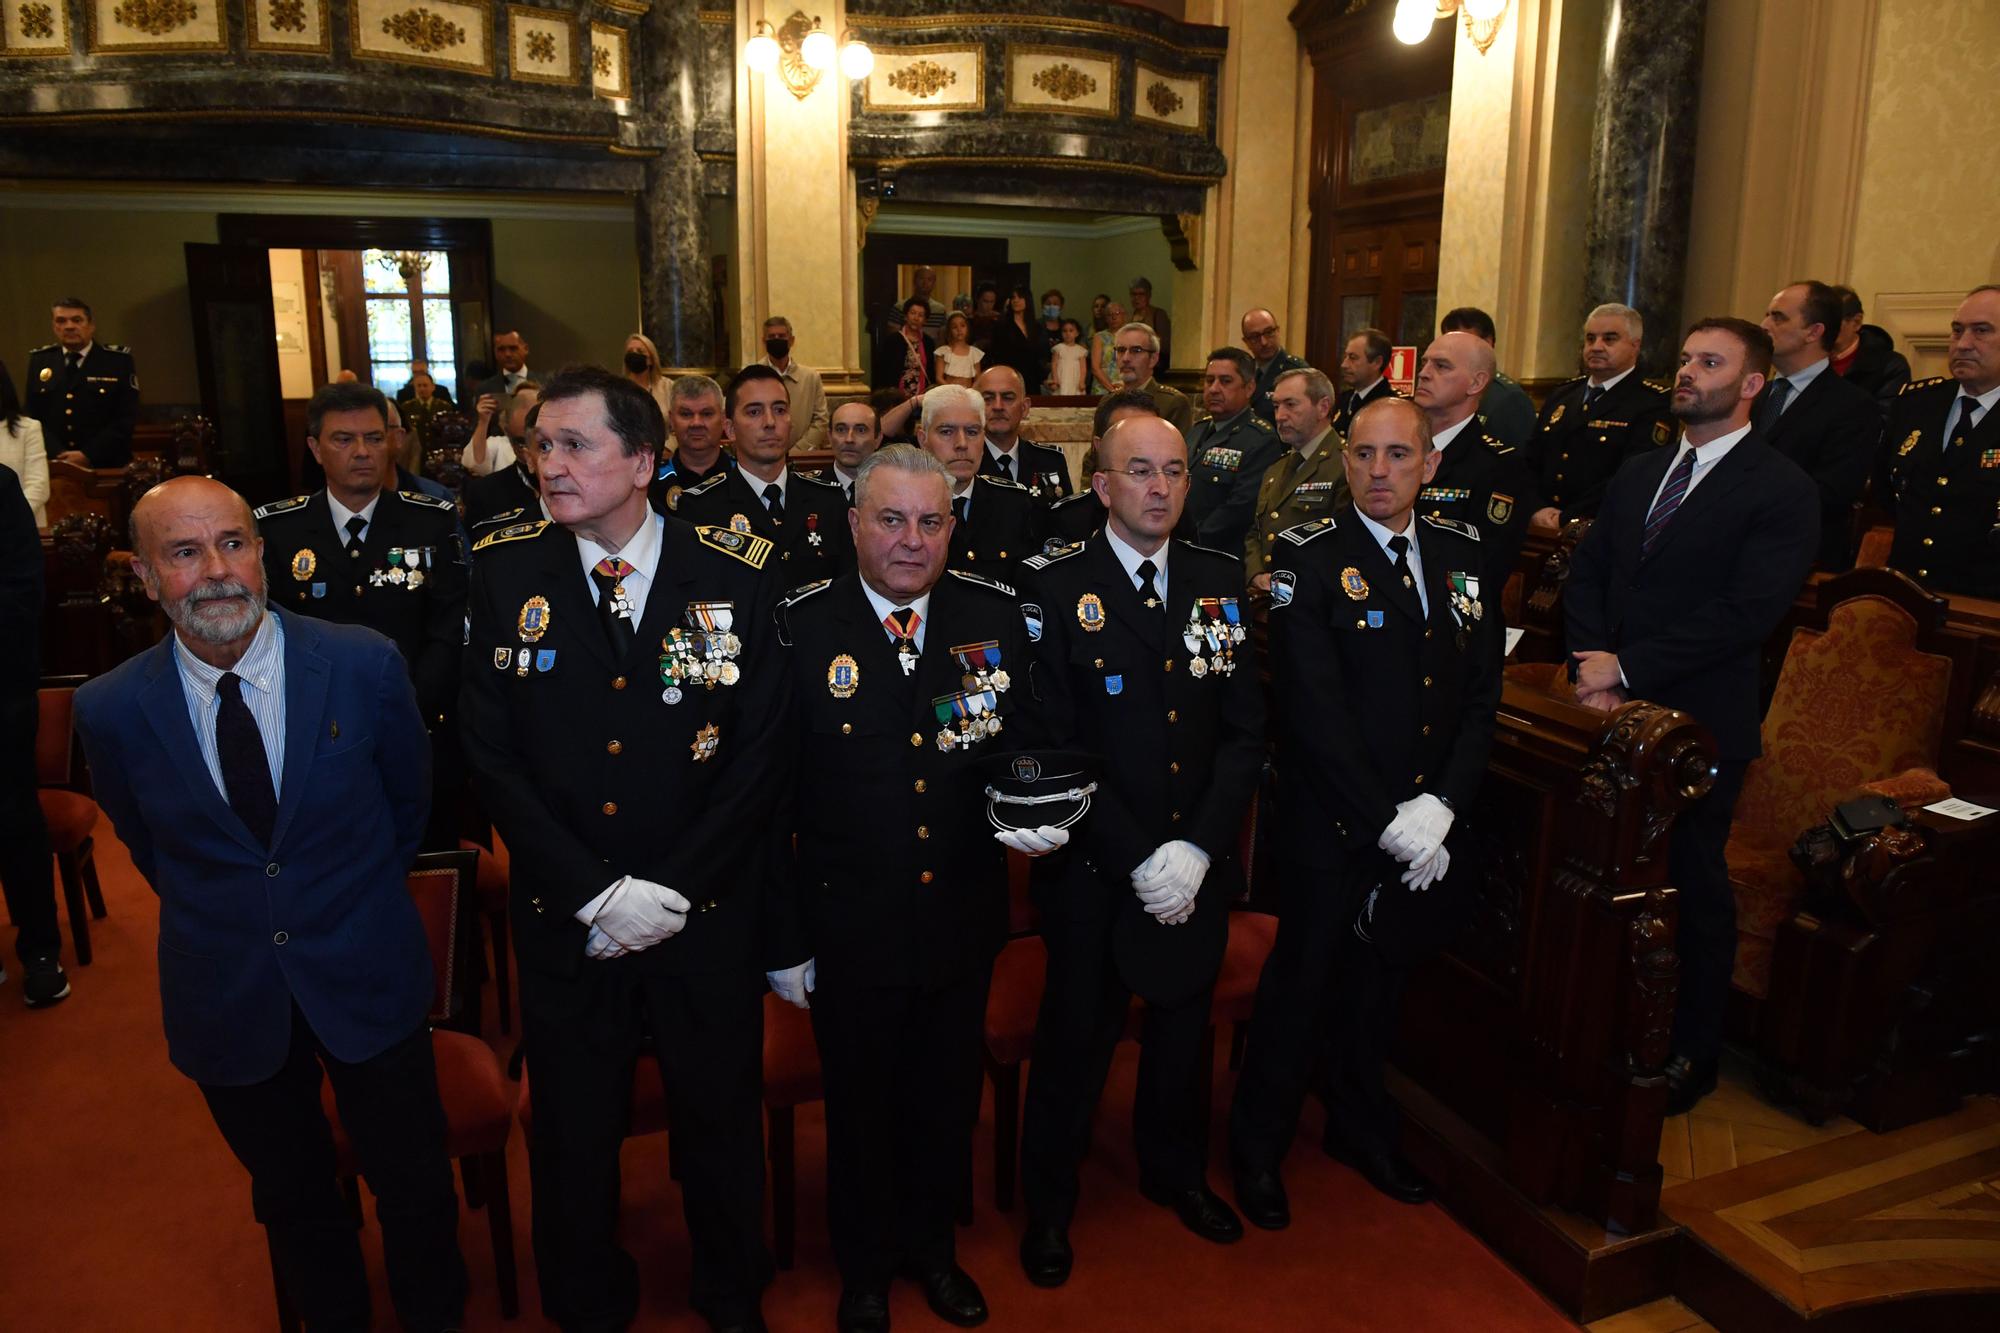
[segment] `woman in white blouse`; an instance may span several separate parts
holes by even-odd
[[[43,433],[39,422],[23,415],[15,386],[4,362],[0,362],[0,464],[11,468],[18,476],[39,528],[47,528],[46,504],[49,494],[48,463]]]

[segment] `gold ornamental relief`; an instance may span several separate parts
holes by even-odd
[[[31,39],[48,39],[55,36],[54,13],[52,5],[45,3],[31,3],[22,5],[18,13],[22,36]]]
[[[382,20],[381,30],[415,51],[431,54],[462,44],[466,37],[465,28],[425,8],[417,7]]]
[[[1098,85],[1096,78],[1086,74],[1067,62],[1060,62],[1036,71],[1030,82],[1058,102],[1068,103],[1095,92]]]
[[[919,60],[889,74],[887,81],[890,86],[920,100],[930,98],[957,82],[957,72],[929,60]]]
[[[553,63],[557,56],[555,36],[545,31],[532,31],[527,34],[525,43],[527,58],[538,63]]]
[[[1145,95],[1148,104],[1156,114],[1162,117],[1168,117],[1181,110],[1184,105],[1184,99],[1163,81],[1155,81],[1147,89]]]
[[[275,31],[286,31],[301,33],[306,32],[306,14],[304,0],[271,0],[267,12],[271,28]]]
[[[164,35],[184,26],[195,19],[198,11],[192,0],[124,0],[113,11],[113,18],[123,26],[155,36]]]
[[[613,60],[611,50],[605,45],[593,45],[592,52],[592,67],[595,74],[601,77],[610,77],[613,71]]]

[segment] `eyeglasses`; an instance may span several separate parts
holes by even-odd
[[[1169,464],[1159,469],[1146,466],[1139,466],[1121,470],[1099,469],[1107,474],[1127,477],[1141,486],[1149,484],[1156,476],[1164,478],[1170,485],[1177,485],[1187,480],[1189,473],[1186,466],[1179,464]]]

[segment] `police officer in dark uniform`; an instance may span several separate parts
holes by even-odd
[[[465,743],[484,804],[515,854],[511,903],[532,1117],[533,1236],[545,1316],[565,1328],[625,1328],[639,1308],[638,1266],[616,1241],[619,1158],[642,1033],[648,1030],[675,1118],[678,1174],[692,1247],[691,1304],[716,1330],[763,1330],[758,1295],[773,1271],[762,1237],[761,973],[800,1003],[806,955],[775,937],[764,955],[763,922],[787,919],[782,905],[765,902],[782,836],[770,820],[786,789],[791,699],[777,654],[769,543],[759,536],[677,522],[649,510],[646,493],[666,431],[656,402],[624,377],[593,366],[556,375],[542,395],[543,487],[554,521],[524,523],[487,537],[475,557],[464,687]]]
[[[1490,435],[1475,409],[1492,371],[1492,347],[1471,332],[1457,331],[1441,334],[1424,353],[1413,401],[1426,412],[1439,462],[1417,499],[1418,514],[1472,524],[1480,530],[1485,576],[1495,592],[1494,607],[1525,536],[1532,482],[1517,450]]]
[[[975,770],[984,755],[1039,745],[1026,632],[1012,589],[977,575],[947,571],[951,477],[931,455],[906,445],[891,445],[861,463],[853,524],[860,571],[795,590],[779,607],[790,691],[798,702],[795,894],[815,972],[810,1002],[827,1094],[829,1229],[844,1288],[838,1318],[842,1331],[888,1329],[887,1288],[898,1273],[916,1278],[941,1318],[964,1326],[985,1316],[980,1288],[954,1261],[954,1217],[979,1099],[981,1034],[991,968],[1008,930],[1007,868]],[[815,799],[830,780],[843,784],[843,800]]]
[[[1429,1187],[1400,1154],[1394,1107],[1382,1083],[1404,975],[1410,965],[1445,945],[1463,917],[1477,867],[1453,864],[1455,812],[1469,811],[1485,769],[1501,687],[1499,588],[1482,581],[1478,529],[1452,520],[1416,517],[1417,492],[1436,461],[1423,413],[1400,401],[1364,408],[1347,443],[1346,464],[1354,505],[1282,533],[1273,577],[1269,651],[1277,709],[1278,854],[1281,915],[1276,944],[1261,976],[1250,1037],[1232,1111],[1231,1146],[1238,1202],[1252,1223],[1273,1230],[1289,1224],[1289,1206],[1277,1172],[1291,1141],[1326,1021],[1334,1023],[1328,1146],[1392,1198],[1418,1203]]]
[[[736,465],[736,459],[724,445],[725,425],[724,395],[719,385],[706,375],[692,374],[676,378],[670,387],[666,422],[675,444],[674,452],[661,456],[649,494],[656,511],[674,513],[681,493]]]
[[[1255,360],[1256,371],[1251,409],[1259,418],[1276,426],[1276,410],[1273,391],[1279,378],[1293,371],[1307,368],[1307,362],[1284,348],[1279,340],[1279,327],[1273,312],[1262,307],[1245,312],[1240,325],[1245,345]]]
[[[787,463],[790,427],[788,390],[785,380],[769,366],[754,362],[736,375],[725,400],[727,438],[735,448],[738,466],[721,470],[702,483],[681,492],[671,512],[684,521],[755,534],[773,543],[773,567],[782,587],[788,589],[850,571],[855,563],[844,489],[837,484],[791,470]]]
[[[985,405],[979,394],[967,386],[938,385],[925,393],[916,433],[919,443],[944,465],[953,478],[952,510],[954,518],[947,567],[986,575],[1011,584],[1018,580],[1020,562],[1039,550],[1046,531],[1045,509],[1024,486],[995,477],[977,475],[978,459],[984,449]]]
[[[539,451],[535,443],[540,404],[530,407],[524,419],[525,447],[516,453],[515,461],[507,467],[488,474],[467,478],[461,493],[465,524],[480,537],[488,533],[477,531],[544,517],[537,481],[536,469],[539,463]]]
[[[1216,348],[1206,366],[1203,394],[1210,416],[1197,423],[1189,437],[1190,485],[1178,535],[1185,540],[1232,553],[1241,551],[1244,534],[1254,517],[1257,490],[1266,469],[1283,455],[1284,447],[1272,424],[1249,410],[1255,383],[1255,365],[1249,354],[1238,348]]]
[[[1642,345],[1643,327],[1639,313],[1628,306],[1604,303],[1593,310],[1584,324],[1582,357],[1587,373],[1552,389],[1520,454],[1533,485],[1531,522],[1555,529],[1576,518],[1594,517],[1611,476],[1629,458],[1667,443],[1674,436],[1670,423],[1670,385],[1642,377],[1636,368]]]
[[[119,468],[128,464],[139,399],[139,383],[129,348],[95,342],[91,307],[76,297],[65,297],[53,303],[52,320],[57,341],[29,353],[24,413],[40,422],[48,455],[92,468]]]
[[[1079,843],[1036,863],[1034,890],[1049,958],[1026,1099],[1021,1166],[1029,1220],[1020,1255],[1030,1281],[1050,1287],[1067,1280],[1072,1258],[1067,1232],[1078,1201],[1078,1168],[1089,1146],[1092,1118],[1134,993],[1147,1001],[1133,1120],[1141,1190],[1204,1239],[1225,1244],[1241,1237],[1241,1221],[1205,1184],[1206,1116],[1199,1099],[1211,997],[1228,935],[1229,902],[1243,882],[1236,856],[1243,817],[1264,762],[1263,697],[1247,636],[1242,569],[1236,556],[1171,539],[1187,489],[1186,447],[1171,423],[1138,415],[1107,431],[1093,485],[1110,510],[1105,529],[1086,544],[1030,560],[1024,603],[1041,611],[1029,628],[1037,643],[1037,675],[1055,745],[1096,755],[1103,774]]]
[[[1016,369],[998,364],[979,376],[974,387],[986,403],[986,436],[977,474],[1024,485],[1037,500],[1047,505],[1073,493],[1067,460],[1062,450],[1020,439],[1019,430],[1029,411],[1029,395]]]
[[[1974,288],[1955,311],[1948,353],[1950,377],[1913,381],[1896,397],[1883,433],[1896,493],[1896,527],[1889,564],[1938,592],[2000,599],[2000,410],[2000,296],[2000,284]]]

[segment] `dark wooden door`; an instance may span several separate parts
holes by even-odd
[[[1335,347],[1344,349],[1346,341],[1363,328],[1376,327],[1387,333],[1394,344],[1424,347],[1435,331],[1440,219],[1433,214],[1375,226],[1349,226],[1337,233],[1332,248],[1332,272],[1323,276],[1337,312]]]
[[[286,435],[267,249],[262,247],[187,243],[185,249],[196,361],[204,414],[215,426],[215,446],[210,461],[216,475],[255,504],[287,493]]]

